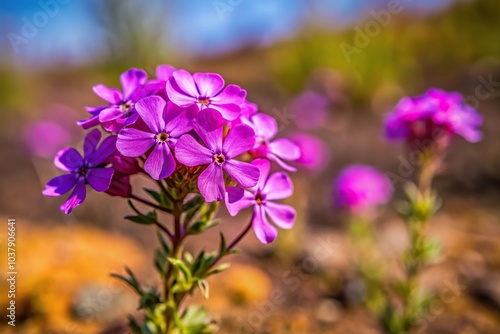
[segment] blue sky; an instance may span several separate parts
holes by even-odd
[[[230,51],[249,43],[259,45],[264,45],[291,36],[307,21],[338,29],[348,27],[372,10],[386,6],[387,2],[383,0],[186,0],[169,0],[167,6],[163,6],[164,0],[151,0],[147,2],[134,2],[135,6],[147,3],[149,7],[140,7],[145,13],[160,19],[165,24],[152,29],[160,29],[165,41],[188,54],[206,53],[211,54]],[[63,60],[78,63],[91,59],[99,54],[99,50],[105,41],[103,27],[96,24],[95,10],[90,6],[100,0],[42,0],[38,1],[2,0],[0,4],[0,35],[5,36],[0,43],[2,57],[9,54],[17,62],[40,62],[44,63]],[[424,13],[441,9],[454,0],[399,0],[404,4],[405,10]],[[38,18],[39,27],[33,37],[24,38],[23,31],[27,21],[33,23]],[[43,4],[59,1],[66,3],[59,4],[52,17],[43,13]],[[153,21],[137,17],[146,25]]]

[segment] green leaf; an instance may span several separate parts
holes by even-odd
[[[209,222],[202,221],[198,221],[189,227],[187,233],[192,234],[199,234],[205,231],[210,228],[211,228],[221,223],[217,220],[207,221]]]
[[[222,232],[220,234],[220,240],[219,249],[218,254],[219,252],[219,257],[221,257],[225,256],[228,252],[228,251],[226,243],[225,238]]]
[[[165,253],[161,250],[157,250],[155,254],[154,260],[154,264],[158,271],[161,275],[163,277],[165,277],[166,273],[166,265],[167,257]]]
[[[162,195],[158,192],[150,189],[144,188],[142,189],[151,196],[157,203],[161,205],[165,205],[166,204],[164,200]]]
[[[152,218],[153,215],[150,215],[151,212],[147,214],[149,215],[144,216],[132,215],[126,216],[123,218],[131,221],[135,223],[146,225],[151,225],[156,223],[156,217],[154,218]],[[154,214],[155,217],[157,215],[155,214]]]
[[[230,263],[224,263],[218,266],[214,269],[207,273],[206,277],[216,274],[220,273],[226,270],[230,267]]]
[[[192,283],[192,275],[190,271],[186,265],[185,266],[184,262],[178,259],[172,258],[167,258],[168,261],[180,271],[181,271],[184,276],[186,282],[190,283],[191,281]]]
[[[164,253],[164,254],[168,255],[171,253],[171,249],[167,241],[164,237],[162,233],[162,232],[157,230],[157,236],[159,240],[161,247]]]
[[[126,277],[118,274],[112,273],[111,276],[119,279],[123,281],[128,285],[132,287],[139,295],[142,295],[143,293],[141,286],[131,269],[127,267],[124,268],[129,276],[130,277]]]
[[[138,211],[130,200],[128,202],[131,207],[137,212],[141,214],[136,215],[132,215],[126,216],[124,218],[133,222],[146,225],[155,224],[157,221],[157,214],[155,210],[151,211],[144,215]]]

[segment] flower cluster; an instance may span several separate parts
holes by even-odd
[[[473,107],[464,104],[464,99],[459,93],[453,92],[447,92],[434,88],[430,88],[427,92],[420,96],[414,97],[405,97],[399,102],[392,113],[386,118],[385,127],[386,137],[390,140],[398,140],[403,139],[407,140],[411,143],[417,143],[427,140],[448,142],[453,137],[458,135],[470,142],[477,142],[481,140],[482,135],[478,128],[482,123],[482,118]]]
[[[283,172],[276,172],[269,177],[270,160],[288,171],[296,171],[289,163],[300,157],[300,148],[290,140],[283,138],[275,139],[278,127],[275,119],[258,111],[257,106],[246,100],[246,91],[235,84],[226,85],[222,77],[214,73],[191,73],[166,65],[157,67],[156,78],[149,79],[145,71],[133,68],[120,75],[121,90],[97,84],[92,90],[107,103],[97,107],[87,107],[90,117],[77,123],[85,130],[99,126],[109,134],[98,147],[102,132],[95,128],[87,134],[84,143],[84,157],[73,148],[66,148],[57,153],[54,163],[58,168],[69,173],[50,180],[42,194],[49,196],[60,196],[74,188],[68,199],[60,208],[67,214],[84,201],[87,183],[96,191],[127,198],[133,196],[129,177],[142,171],[156,181],[172,178],[186,188],[201,193],[206,202],[225,201],[231,214],[235,215],[241,209],[254,204],[253,228],[259,240],[265,243],[271,242],[276,236],[276,229],[267,221],[266,214],[280,228],[291,228],[296,217],[293,208],[269,201],[292,196],[293,186],[288,175]]]

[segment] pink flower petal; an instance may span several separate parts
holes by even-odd
[[[114,121],[118,118],[122,117],[124,114],[122,110],[118,107],[116,106],[112,106],[102,110],[99,114],[99,121],[103,123],[106,122]]]
[[[177,142],[175,146],[175,155],[178,161],[183,164],[187,166],[197,166],[202,165],[209,164],[213,162],[213,153],[207,148],[198,143],[191,135],[183,135]]]
[[[195,82],[198,89],[199,97],[210,98],[214,96],[221,91],[224,86],[224,82],[223,78],[219,75],[214,73],[195,73],[193,76]]]
[[[270,176],[265,185],[262,191],[266,198],[266,200],[271,200],[282,199],[290,197],[293,193],[294,189],[293,184],[290,178],[286,173],[282,172],[275,172]]]
[[[147,73],[141,69],[132,68],[120,75],[120,80],[123,90],[124,99],[129,99],[133,92],[138,88],[146,83],[147,79]]]
[[[121,92],[117,89],[113,88],[113,89],[109,88],[102,84],[100,84],[93,87],[93,89],[94,93],[107,102],[111,104],[117,104],[122,100],[122,96]]]
[[[232,158],[244,153],[248,151],[254,147],[255,143],[255,134],[252,128],[246,125],[238,125],[229,131],[229,132],[224,141],[222,149],[224,153],[228,158]]]
[[[281,228],[286,229],[290,229],[293,227],[296,215],[296,211],[293,207],[286,205],[278,203],[270,202],[266,202],[265,207],[265,212],[269,215],[270,219],[274,222],[274,224]]]
[[[208,108],[201,111],[196,117],[193,123],[193,127],[196,132],[200,137],[204,143],[209,149],[218,153],[222,150],[222,137],[223,133],[222,124],[222,120],[220,115],[217,111]]]
[[[227,189],[225,202],[229,213],[233,216],[237,215],[239,211],[249,207],[255,204],[255,198],[254,194],[240,187],[228,187]]]
[[[210,103],[210,108],[212,108],[218,111],[222,117],[224,119],[228,121],[232,121],[236,119],[240,114],[241,112],[241,108],[236,104],[232,103],[224,104],[214,103]]]
[[[149,148],[155,144],[154,135],[143,131],[131,128],[125,128],[120,131],[118,135],[118,139],[116,145],[119,152],[123,155],[129,157],[136,157],[141,155],[145,153]]]
[[[254,187],[257,183],[259,179],[260,172],[258,168],[252,164],[235,160],[227,160],[222,166],[227,173],[241,186],[245,188],[249,188]]]
[[[222,167],[212,163],[201,173],[198,179],[198,187],[206,202],[220,201],[224,199],[225,192],[225,188]]]
[[[264,189],[270,170],[270,162],[266,159],[256,159],[252,161],[252,165],[254,165],[258,167],[260,172],[259,180],[257,184],[254,188],[255,191]]]
[[[185,93],[178,85],[175,80],[171,80],[167,81],[166,88],[167,95],[170,100],[177,105],[183,107],[187,107],[193,105],[198,101],[197,96],[191,96]]]
[[[268,115],[261,113],[257,113],[259,114],[254,114],[251,118],[252,127],[255,131],[257,137],[262,138],[269,140],[275,137],[277,133],[278,129],[278,125],[275,119]]]
[[[148,157],[144,165],[144,169],[153,179],[158,180],[165,178],[171,175],[174,171],[176,167],[175,160],[168,146],[164,144],[157,144],[152,151]]]
[[[294,143],[290,140],[284,138],[280,138],[272,142],[268,146],[270,151],[274,154],[280,158],[291,161],[295,160],[300,158],[300,150],[299,146]]]
[[[275,240],[277,236],[278,232],[276,228],[270,224],[265,215],[264,208],[257,204],[254,208],[254,215],[252,225],[254,232],[259,241],[265,244],[267,244]]]
[[[157,133],[162,132],[165,126],[164,115],[164,111],[166,107],[166,103],[161,97],[157,96],[150,96],[142,99],[138,101],[135,105],[137,112],[143,121],[146,123],[153,133]]]

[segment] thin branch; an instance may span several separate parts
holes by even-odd
[[[144,204],[152,207],[161,211],[168,213],[172,213],[172,211],[171,210],[164,207],[158,205],[149,201],[132,194],[130,197],[130,198],[135,200]]]

